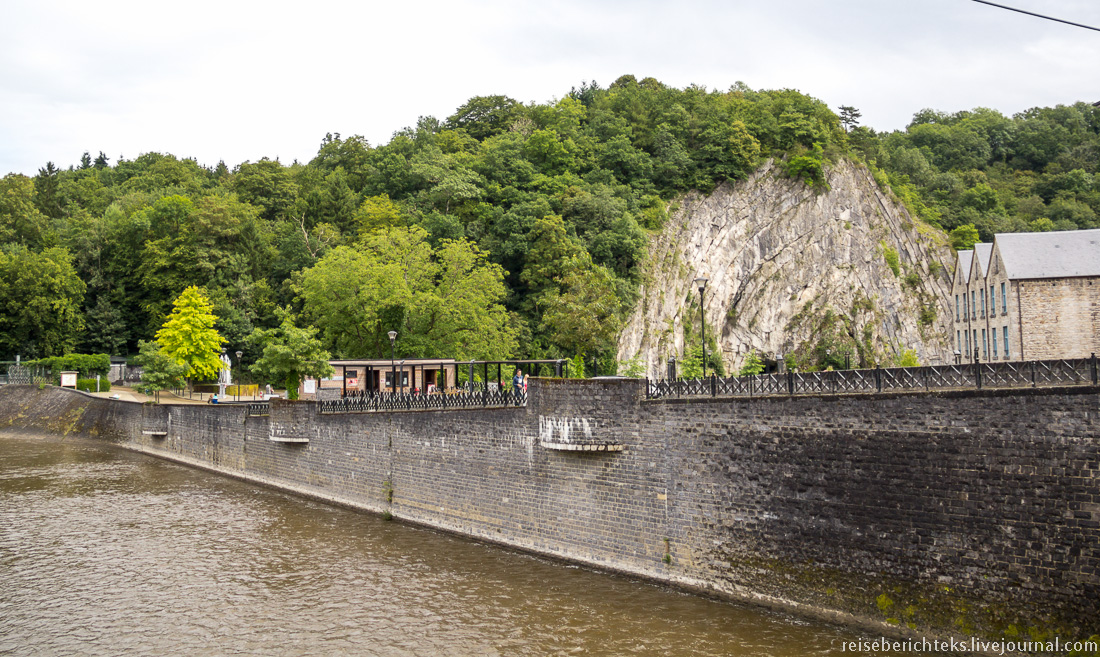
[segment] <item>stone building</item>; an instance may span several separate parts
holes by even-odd
[[[1100,353],[1100,229],[1035,233],[1008,233],[995,235],[993,242],[976,244],[973,250],[958,252],[951,293],[951,303],[954,313],[954,334],[952,338],[959,359],[964,362],[1037,360],[1087,357],[1093,353]]]

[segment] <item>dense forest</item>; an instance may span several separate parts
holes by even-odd
[[[823,190],[828,162],[844,156],[863,160],[922,220],[951,232],[957,245],[998,232],[1094,227],[1100,210],[1100,108],[1085,104],[1032,110],[1010,118],[985,108],[948,115],[924,109],[906,130],[882,134],[858,125],[859,111],[847,106],[835,112],[814,98],[792,90],[756,91],[739,84],[726,91],[668,87],[653,79],[624,76],[607,87],[585,83],[554,102],[526,105],[504,96],[475,96],[444,120],[425,116],[381,146],[357,136],[326,135],[309,163],[268,160],[210,167],[168,154],[147,153],[130,160],[88,155],[63,170],[48,162],[33,178],[13,173],[0,180],[0,357],[45,357],[71,352],[129,355],[158,331],[182,290],[197,285],[212,302],[219,332],[252,363],[263,348],[248,337],[283,326],[315,327],[324,346],[336,357],[389,357],[388,330],[398,331],[397,353],[409,357],[504,358],[588,357],[589,368],[614,373],[616,333],[635,300],[649,236],[668,220],[669,202],[683,192],[742,178],[767,158],[781,159],[787,174]]]

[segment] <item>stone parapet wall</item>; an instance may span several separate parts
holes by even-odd
[[[1005,637],[1014,633],[1074,638],[1100,632],[1100,388],[645,401],[641,380],[531,380],[529,405],[517,408],[321,415],[314,403],[273,400],[270,417],[248,417],[244,405],[144,407],[53,388],[0,387],[0,427],[103,437],[136,449],[292,491],[499,543],[727,596],[890,629]],[[620,444],[622,451],[569,451],[560,446]],[[153,423],[166,428],[166,436],[149,435]]]

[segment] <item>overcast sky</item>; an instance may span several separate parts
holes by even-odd
[[[851,104],[863,112],[862,123],[881,131],[904,128],[914,113],[927,106],[947,112],[986,106],[1010,115],[1030,107],[1100,100],[1100,32],[1047,21],[966,0],[683,0],[679,2],[639,0],[504,0],[391,2],[194,0],[181,4],[142,0],[8,0],[0,24],[0,171],[33,174],[49,160],[62,169],[78,163],[83,151],[130,159],[150,150],[193,158],[208,166],[277,157],[286,163],[311,160],[326,132],[363,135],[376,146],[424,114],[444,119],[472,95],[504,94],[526,103],[558,99],[586,80],[605,86],[627,73],[681,88],[692,83],[723,91],[739,80],[756,89],[794,88],[836,107]],[[1100,0],[998,0],[1000,3],[1100,28]]]

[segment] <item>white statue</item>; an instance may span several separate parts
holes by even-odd
[[[231,361],[227,354],[223,352],[220,358],[222,364],[222,368],[219,372],[218,376],[219,394],[219,398],[225,398],[225,387],[232,384],[231,365]]]

